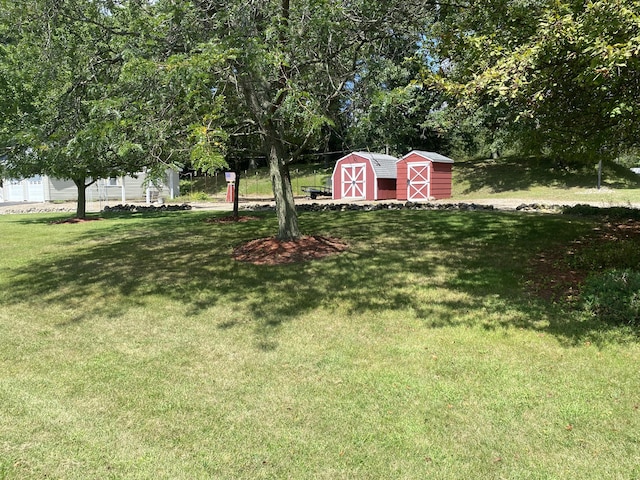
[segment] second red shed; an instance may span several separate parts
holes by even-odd
[[[386,154],[363,152],[354,152],[343,157],[337,161],[332,175],[332,191],[333,199],[366,200],[387,200],[396,198],[396,172],[397,158]]]
[[[452,194],[452,166],[454,160],[434,152],[427,152],[414,150],[403,157],[397,162],[397,200],[422,201],[450,198]]]

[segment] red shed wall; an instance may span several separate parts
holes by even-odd
[[[366,163],[366,196],[365,200],[375,200],[376,180],[375,174],[369,160],[364,160]]]
[[[339,166],[342,160],[338,160],[334,168],[331,179],[332,195],[332,199],[341,199],[341,191],[339,191],[339,187],[341,184],[342,178],[342,174],[340,170]]]
[[[378,192],[376,200],[383,200],[396,199],[397,189],[397,183],[396,179],[378,179]]]
[[[408,200],[407,174],[408,175],[407,159],[403,159],[397,163],[397,185],[396,196],[397,200]]]
[[[452,197],[452,164],[448,163],[444,163],[432,162],[431,181],[431,196],[437,199],[444,199]]]
[[[341,188],[342,182],[342,174],[341,165],[348,159],[344,158],[346,159],[341,159],[337,161],[332,174],[332,199],[342,199],[342,192]]]

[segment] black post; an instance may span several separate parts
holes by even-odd
[[[598,175],[597,184],[597,188],[599,191],[601,187],[602,169],[602,159],[600,159],[598,165]]]
[[[239,216],[239,199],[240,177],[240,172],[236,170],[235,174],[234,193],[233,218],[238,218]]]

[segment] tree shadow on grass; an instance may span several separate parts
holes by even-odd
[[[51,305],[73,309],[74,315],[59,327],[91,321],[98,317],[114,318],[125,314],[130,308],[151,306],[158,296],[182,303],[186,317],[195,316],[210,309],[233,307],[233,315],[219,320],[220,329],[229,329],[248,322],[253,323],[258,346],[266,351],[277,347],[278,326],[320,308],[327,312],[377,316],[385,312],[410,312],[428,328],[476,324],[485,311],[490,313],[486,328],[519,327],[546,330],[569,342],[581,342],[595,326],[568,324],[556,320],[558,308],[526,298],[521,287],[526,262],[536,250],[552,241],[575,239],[587,224],[552,215],[543,216],[509,213],[421,211],[403,211],[302,213],[299,220],[305,233],[336,236],[352,245],[348,252],[318,261],[276,266],[257,266],[233,261],[230,253],[236,244],[271,235],[277,230],[273,214],[258,213],[262,221],[222,225],[204,223],[211,214],[188,212],[132,218],[118,216],[105,219],[99,229],[88,227],[72,236],[59,254],[36,260],[5,278],[0,299],[6,304],[32,303],[36,310]],[[75,228],[73,224],[51,228]]]
[[[457,171],[459,176],[469,182],[469,186],[461,193],[469,194],[483,190],[488,190],[493,193],[528,190],[533,187],[578,188],[595,188],[597,181],[597,171],[595,165],[563,162],[548,158],[518,157],[510,157],[496,160],[489,160],[458,162],[454,167]],[[606,161],[603,172],[603,183],[609,187],[619,189],[640,187],[640,178],[622,166]]]

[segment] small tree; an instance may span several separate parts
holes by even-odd
[[[77,217],[85,217],[85,189],[98,179],[138,172],[144,164],[141,147],[128,139],[127,133],[134,127],[121,116],[120,108],[124,103],[113,87],[117,81],[123,61],[122,50],[117,44],[120,34],[117,30],[118,16],[105,10],[106,6],[99,3],[71,2],[52,4],[44,0],[36,0],[18,8],[10,3],[2,3],[2,29],[7,36],[2,60],[4,77],[14,84],[21,84],[9,98],[8,114],[5,118],[2,138],[6,159],[5,168],[12,175],[46,174],[74,182],[78,189]]]
[[[165,43],[170,31],[162,31],[161,14],[151,6],[132,2],[118,4],[108,1],[84,2],[80,1],[50,2],[46,0],[34,0],[21,9],[10,3],[0,3],[0,28],[6,40],[0,55],[0,82],[18,86],[13,89],[2,104],[5,115],[0,133],[5,159],[5,169],[12,175],[44,174],[73,181],[78,190],[77,217],[85,217],[85,189],[98,179],[136,173],[145,169],[155,178],[163,176],[167,168],[178,168],[189,156],[210,168],[224,165],[224,136],[216,125],[222,103],[214,98],[208,78],[207,63],[201,60],[196,66]],[[216,56],[207,56],[209,64]]]
[[[218,92],[226,96],[228,117],[227,129],[233,139],[239,136],[257,138],[263,155],[267,158],[275,197],[279,239],[296,239],[301,235],[296,212],[288,166],[305,151],[323,144],[323,136],[335,123],[335,116],[344,115],[354,84],[375,58],[391,54],[398,45],[412,45],[416,50],[433,6],[421,1],[392,2],[364,1],[345,2],[334,0],[319,2],[308,0],[270,0],[262,2],[231,1],[223,3],[215,1],[201,3],[194,22],[199,25],[200,40],[227,52],[229,61],[218,76]]]

